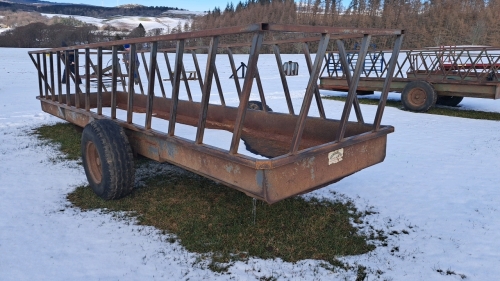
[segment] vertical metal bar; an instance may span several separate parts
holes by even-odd
[[[64,77],[66,84],[66,103],[69,107],[71,105],[70,96],[70,75],[69,73],[71,72],[69,64],[69,50],[65,50],[65,58],[64,56],[65,62],[65,79]]]
[[[267,112],[266,100],[265,99],[264,92],[258,69],[257,67],[255,74],[255,79],[256,81],[259,94],[260,99],[261,103],[262,101],[263,111]]]
[[[136,64],[139,63],[138,54],[136,51],[136,44],[131,44],[131,49],[129,55],[130,55],[130,59],[128,67],[129,67],[129,91],[128,91],[130,94],[130,85],[132,85],[132,89],[134,90],[134,95],[135,93],[134,84],[138,84],[141,94],[143,95],[145,94],[139,70],[139,65]],[[130,69],[133,69],[132,75],[133,79],[131,81],[130,79]],[[134,52],[134,56],[132,58],[132,52]],[[137,75],[137,83],[136,80],[135,75],[136,77]],[[147,67],[147,65],[144,66]]]
[[[173,74],[172,85],[172,90],[171,103],[168,133],[169,136],[173,136],[175,132],[175,126],[177,113],[177,109],[179,97],[180,80],[184,49],[184,43],[186,42],[182,39],[177,42],[175,62],[175,69]],[[165,57],[170,73],[170,68],[167,55],[165,52]]]
[[[128,79],[128,88],[127,92],[133,92],[134,90],[134,80],[136,61],[135,56],[137,55],[135,51],[136,51],[136,47],[135,44],[131,44],[130,49],[128,52],[129,59],[128,62],[125,62],[127,67]]]
[[[231,48],[227,48],[228,52],[228,56],[235,83],[236,90],[239,98],[241,99],[241,87],[239,81],[238,74],[235,65],[233,55]]]
[[[168,76],[172,86],[174,85],[174,79],[173,75],[174,75],[173,71],[172,71],[167,52],[164,52],[164,56],[168,72]]]
[[[53,54],[51,51],[49,55],[50,63],[50,73],[51,91],[51,97],[52,101],[55,101],[55,90],[54,67],[53,58]]]
[[[314,88],[317,87],[317,82],[319,74],[321,69],[322,61],[328,45],[330,37],[330,35],[323,33],[320,40],[318,44],[318,48],[311,74],[309,79],[304,98],[299,116],[296,125],[292,139],[290,154],[294,154],[298,151],[303,132],[305,125],[305,120],[308,114],[308,113],[314,92]]]
[[[158,64],[159,63],[155,63],[156,67],[155,68],[158,79],[161,92],[163,97],[166,98],[166,96],[164,86],[162,80],[162,78]],[[157,56],[158,55],[154,56],[157,57]]]
[[[277,63],[278,67],[278,69],[282,83],[287,104],[288,108],[290,114],[295,114],[294,111],[289,90],[288,85],[286,78],[286,76],[283,70],[283,66],[279,49],[277,45],[273,45],[273,48]]]
[[[353,75],[351,79],[351,83],[349,86],[349,91],[340,122],[337,136],[335,141],[341,141],[344,137],[346,126],[354,100],[356,96],[356,91],[358,86],[359,80],[366,55],[368,50],[369,44],[372,35],[365,34],[363,38],[361,46],[358,55],[358,60],[357,60]]]
[[[219,77],[218,72],[216,66],[214,66],[214,78],[216,82],[216,85],[218,90],[219,96],[221,103],[221,105],[226,106],[222,88]]]
[[[130,57],[129,64],[129,79],[127,105],[127,123],[131,124],[133,120],[132,121],[133,113],[133,100],[135,92],[134,93],[134,88],[136,65],[136,46],[135,44],[131,44],[130,53],[129,52]]]
[[[317,85],[314,89],[314,91],[315,99],[317,104],[319,113],[321,118],[324,119],[326,118],[325,112],[322,101],[320,93],[318,88]],[[311,74],[312,70],[312,63],[309,50],[308,45],[309,44],[305,43],[303,45],[303,50],[308,70],[309,74]],[[326,64],[324,65],[329,65],[327,64]]]
[[[187,78],[186,72],[185,69],[184,64],[182,64],[181,73],[182,71],[182,76],[180,76],[184,79],[182,79],[185,85],[186,91],[187,91],[188,99],[189,101],[193,101],[189,85]]]
[[[262,45],[263,38],[263,34],[264,33],[260,32],[254,35],[247,65],[247,74],[245,77],[243,88],[241,93],[240,102],[235,123],[230,149],[230,154],[235,154],[237,153],[243,127],[243,123],[245,118],[247,107],[254,78],[255,74],[257,70],[257,64],[260,50]]]
[[[142,95],[146,95],[145,94],[142,82],[141,76],[139,71],[139,67],[137,67],[137,76],[139,88],[141,92]]]
[[[74,69],[75,67],[74,79],[73,79],[75,87],[75,104],[76,108],[80,108],[81,104],[80,103],[80,94],[81,92],[79,86],[80,81],[79,68],[79,54],[78,50],[73,50],[74,56]]]
[[[96,70],[97,76],[97,113],[98,115],[102,115],[102,90],[103,84],[102,79],[103,73],[102,69],[103,63],[102,51],[102,47],[98,47],[97,54],[97,62],[98,66]]]
[[[112,80],[111,101],[111,119],[116,119],[116,108],[117,100],[116,102],[117,96],[117,80],[118,68],[120,67],[118,63],[117,51],[118,47],[116,45],[112,46]],[[120,76],[122,76],[121,74],[120,72]]]
[[[85,109],[86,111],[90,111],[90,52],[89,48],[85,48],[85,84],[86,88],[85,99]]]
[[[375,131],[379,130],[388,95],[390,84],[392,82],[393,74],[395,69],[399,54],[402,44],[404,35],[402,34],[397,36],[394,46],[390,61],[389,66],[382,90],[381,96],[377,110],[374,120],[373,129]]]
[[[153,109],[154,93],[155,80],[157,65],[157,50],[158,42],[154,41],[152,44],[150,52],[150,56],[148,84],[147,95],[146,114],[145,129],[151,129]]]
[[[200,90],[203,90],[203,81],[201,76],[201,72],[199,66],[199,65],[195,51],[193,49],[192,53],[193,61],[194,61],[195,69],[196,72],[198,77],[198,81],[200,86]]]
[[[37,54],[37,60],[36,62],[32,55],[31,53],[30,56],[37,69],[38,73],[39,91],[39,95],[42,99],[43,97],[43,93],[42,78],[42,74],[40,68],[40,54]]]
[[[141,56],[143,63],[143,64],[147,77],[149,77],[149,71],[148,69],[146,60],[144,52],[141,52]]]
[[[121,66],[120,65],[118,60],[117,65],[117,70],[123,90],[123,92],[127,92],[127,87],[126,89],[127,84],[126,80],[122,72]],[[126,69],[128,69],[128,64],[124,64],[126,65]]]
[[[92,58],[89,58],[89,62],[90,66],[94,71],[94,72],[96,75],[97,76],[99,72],[99,69],[94,64],[91,59]],[[96,86],[103,88],[105,92],[108,92],[107,89],[104,84],[99,86],[99,84]],[[104,67],[103,69],[101,65],[101,70],[100,70],[103,74],[104,72]],[[102,51],[101,54],[102,56]]]
[[[347,57],[344,45],[342,41],[341,40],[337,40],[337,46],[339,50],[339,58],[342,68],[346,70],[345,73],[348,86],[352,83],[352,78],[351,73],[348,67],[348,64]],[[359,101],[356,94],[353,101],[353,103],[356,115],[358,122],[363,124],[364,122],[364,118],[363,118],[359,102]]]
[[[47,57],[45,53],[43,55],[43,68],[44,80],[45,98],[49,99],[49,90],[47,78],[47,62],[46,57]]]
[[[320,73],[320,77],[324,72],[326,68],[327,72],[327,75],[330,77],[332,77],[330,73],[330,66],[329,66],[330,64],[328,58],[331,55],[329,54],[325,54],[324,59],[325,63]],[[307,46],[308,49],[308,47],[307,43],[303,43]]]
[[[57,54],[57,75],[58,93],[58,102],[61,103],[62,103],[62,91],[61,74],[62,76],[61,67],[61,51],[58,51]]]
[[[122,54],[123,60],[125,67],[125,68],[127,72],[127,79],[125,79],[122,82],[122,84],[127,85],[127,80],[130,76],[129,77],[130,71],[130,52],[128,51],[124,51]],[[126,56],[125,52],[128,52],[129,59],[127,60],[125,60],[125,56]],[[123,91],[126,92],[127,92],[127,90],[124,86]],[[120,76],[123,77],[122,73]],[[129,80],[128,82],[130,82]]]
[[[202,94],[201,105],[201,111],[199,117],[195,142],[197,144],[202,144],[205,128],[208,109],[209,101],[211,90],[214,73],[216,56],[217,51],[218,47],[219,37],[214,35],[211,40],[208,53],[206,69]]]

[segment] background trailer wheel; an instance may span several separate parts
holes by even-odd
[[[135,177],[135,172],[132,151],[126,135],[122,127],[121,127],[113,121],[108,119],[95,120],[85,126],[82,135],[81,144],[81,148],[83,164],[88,181],[95,194],[106,200],[121,198],[129,194],[133,188]]]
[[[263,110],[263,107],[262,102],[258,101],[249,101],[248,103],[248,107],[249,109],[258,110]],[[272,112],[272,109],[268,106],[266,104],[266,108],[268,112]]]
[[[358,90],[357,93],[358,96],[369,95],[373,95],[374,93],[374,91],[370,91]]]
[[[426,112],[430,108],[435,105],[437,99],[437,95],[434,89],[431,84],[425,81],[412,81],[407,84],[404,88],[401,94],[401,101],[404,108],[410,111],[417,112]]]
[[[463,97],[459,96],[438,96],[435,104],[447,106],[451,106],[453,107],[458,105],[463,99]]]

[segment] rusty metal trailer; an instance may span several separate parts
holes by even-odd
[[[241,191],[252,197],[271,203],[328,185],[367,167],[381,162],[385,159],[387,135],[395,130],[392,126],[380,125],[396,62],[389,63],[382,96],[373,123],[365,122],[355,94],[361,73],[360,65],[355,66],[353,72],[348,74],[350,84],[348,97],[339,120],[327,118],[335,112],[325,112],[317,84],[328,43],[336,44],[346,59],[343,38],[360,38],[363,43],[358,56],[365,57],[372,36],[390,36],[394,41],[393,57],[397,57],[403,38],[402,30],[358,29],[259,23],[242,26],[130,39],[119,41],[33,51],[28,52],[38,71],[39,97],[43,111],[84,128],[81,143],[83,165],[90,184],[96,194],[105,199],[121,198],[133,190],[134,177],[133,152],[157,161],[171,163]],[[309,75],[300,112],[294,112],[289,86],[282,67],[280,45],[294,44],[302,47]],[[263,73],[258,67],[259,54],[265,49],[274,53],[276,60],[276,71],[280,76],[288,112],[271,112],[266,105],[266,95],[260,78]],[[233,81],[240,104],[236,107],[226,105],[216,62],[222,56],[227,56],[234,76]],[[130,43],[132,59],[137,53],[143,59],[146,75],[135,85],[134,78],[135,61],[131,60],[126,71],[120,71],[118,46]],[[204,134],[211,129],[229,132],[231,140],[229,147],[221,148],[204,142]],[[233,55],[235,51],[248,50],[247,74],[241,86],[236,71]],[[186,52],[191,52],[198,82],[187,80],[184,58]],[[63,90],[60,77],[63,67],[70,67],[70,54],[75,53],[75,73],[66,72],[68,82]],[[266,158],[251,157],[238,152],[241,139]],[[248,106],[254,81],[259,92],[261,111]],[[186,125],[196,131],[194,139],[183,137],[178,128]],[[110,72],[104,72],[103,52],[110,52],[112,62]],[[163,61],[168,69],[166,76],[170,81],[163,85],[159,64]],[[206,55],[206,67],[203,76],[197,59],[201,51]],[[313,117],[308,114],[314,96],[320,116]],[[210,101],[212,86],[215,81],[219,95],[219,101]],[[235,37],[247,36],[249,44],[231,44]],[[201,100],[196,101],[189,91],[200,90]],[[357,121],[348,121],[352,107],[356,113]],[[103,83],[103,78],[110,78],[110,86]],[[310,54],[309,47],[316,50],[315,56]],[[84,68],[83,74],[78,70],[81,64]],[[172,54],[175,59],[171,65]]]
[[[494,99],[500,99],[500,48],[480,46],[447,46],[414,50],[406,50],[401,52],[390,88],[391,92],[401,92],[401,101],[404,108],[411,111],[424,112],[436,104],[451,106],[456,106],[462,101],[463,97]],[[367,54],[358,88],[359,94],[369,94],[383,89],[385,76],[388,68],[387,51],[371,51]],[[324,90],[347,91],[349,87],[336,52],[330,52],[325,55],[325,63],[320,76],[319,88]],[[358,58],[356,54],[349,54],[349,68]]]

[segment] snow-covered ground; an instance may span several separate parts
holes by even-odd
[[[177,27],[179,24],[182,28],[186,22],[189,22],[189,20],[183,18],[161,17],[150,17],[128,16],[123,16],[115,17],[107,19],[103,19],[91,17],[81,16],[74,16],[59,14],[49,14],[43,13],[44,16],[51,18],[55,16],[62,17],[72,17],[76,19],[87,23],[92,24],[100,28],[105,25],[109,25],[113,26],[117,28],[125,28],[130,29],[136,28],[139,24],[143,25],[146,31],[157,28],[170,29]]]
[[[26,49],[0,49],[0,280],[258,280],[263,277],[274,277],[278,280],[355,280],[354,272],[331,272],[320,266],[321,261],[307,260],[293,264],[277,260],[251,259],[247,262],[237,262],[223,275],[212,272],[196,260],[199,255],[188,252],[177,243],[173,244],[151,227],[144,227],[95,211],[83,212],[71,207],[65,196],[77,186],[86,182],[82,167],[73,162],[52,161],[58,154],[57,149],[42,145],[30,132],[33,127],[61,121],[43,112],[35,97],[38,93],[37,75]],[[494,280],[500,276],[500,219],[500,122],[411,113],[387,107],[382,123],[393,125],[396,131],[388,136],[387,156],[384,162],[361,171],[338,182],[307,195],[335,199],[351,198],[359,209],[369,209],[376,212],[365,219],[376,228],[398,233],[389,237],[389,245],[360,256],[341,257],[347,262],[368,266],[369,280],[374,280],[380,274],[383,280]],[[278,74],[262,75],[275,64],[274,57],[260,59],[259,68],[270,107],[275,111],[287,110]],[[286,55],[283,59],[297,61],[301,67],[299,75],[288,77],[295,110],[299,111],[307,77],[302,55]],[[465,98],[461,108],[500,112],[500,101]],[[218,56],[218,69],[224,88],[232,84],[226,56]],[[323,100],[328,117],[339,119],[343,102]],[[375,106],[361,105],[367,121],[374,116]],[[227,90],[227,104],[237,104],[234,90]],[[217,135],[205,136],[207,142],[220,142]],[[314,103],[310,114],[317,114]],[[244,57],[237,57],[235,62],[244,61]],[[197,87],[197,82],[192,80],[192,88]],[[214,88],[214,102],[218,94]],[[167,89],[171,83],[163,82]],[[186,64],[186,70],[193,68]]]
[[[106,19],[97,18],[93,17],[58,14],[51,14],[43,13],[41,14],[49,18],[56,16],[65,18],[72,17],[76,19],[101,28],[106,25],[109,25],[120,29],[125,28],[131,30],[141,24],[142,24],[146,31],[153,29],[161,28],[168,32],[179,26],[183,28],[186,23],[190,23],[190,19],[183,18],[183,15],[188,14],[193,14],[200,15],[204,13],[200,12],[180,11],[169,11],[167,16],[150,17],[130,16],[119,16]],[[11,28],[0,28],[0,33],[5,32]],[[179,15],[180,17],[175,17],[175,15]]]
[[[8,30],[10,30],[10,28],[6,27],[0,26],[0,34]],[[5,17],[0,15],[0,20],[4,18]]]

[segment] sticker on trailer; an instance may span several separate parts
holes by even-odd
[[[328,159],[329,165],[337,163],[342,161],[343,159],[343,153],[344,151],[342,147],[341,149],[339,149],[329,153],[328,155]]]

